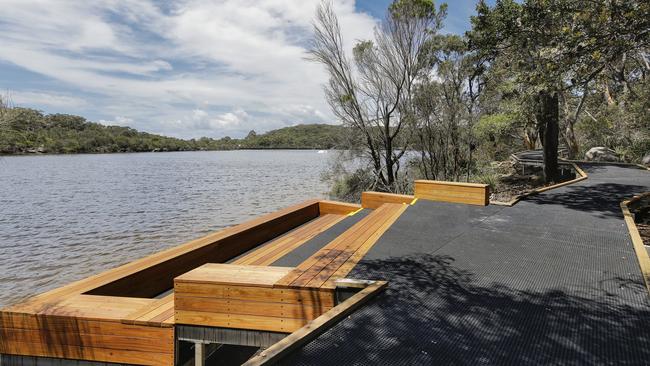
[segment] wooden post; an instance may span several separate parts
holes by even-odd
[[[205,354],[206,346],[204,343],[200,342],[195,342],[195,366],[205,366]]]

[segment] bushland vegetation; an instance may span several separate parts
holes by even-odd
[[[441,33],[446,15],[446,5],[427,0],[396,0],[390,5],[383,22],[376,28],[373,40],[360,40],[352,50],[345,49],[339,23],[330,3],[324,1],[316,13],[310,55],[312,60],[323,65],[331,78],[326,86],[328,104],[336,116],[350,130],[341,159],[354,159],[355,164],[336,164],[326,177],[332,180],[335,196],[353,198],[366,189],[408,194],[413,178],[485,182],[496,186],[514,172],[507,160],[512,152],[536,149],[543,151],[544,168],[539,174],[540,185],[561,180],[558,165],[561,151],[569,159],[581,159],[591,147],[606,147],[622,162],[640,162],[650,151],[650,3],[642,0],[498,0],[491,6],[480,0],[471,19],[471,29],[461,36]]]

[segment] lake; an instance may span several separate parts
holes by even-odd
[[[321,174],[334,154],[319,154],[315,151],[273,150],[265,151],[242,150],[238,151],[73,155],[11,156],[0,157],[0,307],[51,289],[205,235],[209,233],[311,198],[327,197],[328,185],[321,181]]]

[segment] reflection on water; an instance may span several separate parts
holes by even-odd
[[[0,306],[68,283],[201,236],[211,232],[310,198],[326,197],[327,187],[319,178],[331,154],[319,154],[315,151],[231,151],[227,152],[198,152],[0,157]]]

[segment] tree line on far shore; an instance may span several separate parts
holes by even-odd
[[[46,114],[33,109],[13,107],[3,104],[0,108],[0,154],[53,153],[57,154],[180,151],[249,149],[329,149],[335,147],[342,130],[342,126],[320,124],[300,125],[273,130],[263,134],[258,134],[252,131],[243,139],[226,137],[218,139],[205,137],[187,140],[141,132],[129,127],[111,126],[90,122],[79,116],[63,114]]]

